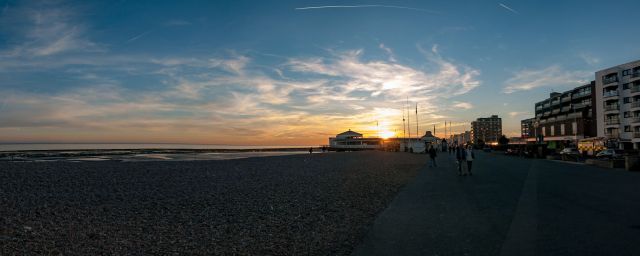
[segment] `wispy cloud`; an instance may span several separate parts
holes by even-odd
[[[452,107],[466,110],[474,108],[472,107],[474,106],[470,103],[466,102],[457,102],[456,100],[452,106]]]
[[[504,82],[505,86],[503,92],[508,94],[513,92],[531,90],[536,88],[545,87],[572,86],[576,86],[587,83],[589,80],[586,78],[594,75],[587,71],[570,71],[564,70],[560,65],[553,65],[546,68],[537,70],[533,69],[527,69],[517,72],[510,78]]]
[[[518,12],[512,8],[502,3],[499,3],[499,6],[515,14],[519,14],[519,12]]]
[[[18,7],[9,9],[7,4],[3,10],[2,24],[6,29],[13,27],[12,24],[26,24],[27,26],[19,30],[11,31],[16,39],[12,50],[1,55],[10,56],[47,56],[72,51],[99,51],[104,50],[86,37],[86,27],[77,18],[73,9],[59,7],[54,3],[42,2],[36,4]]]
[[[387,48],[384,44],[380,43],[379,46],[379,48],[386,52],[388,54],[389,58],[390,61],[395,62],[396,62],[395,55],[392,50],[388,47]]]
[[[594,65],[599,63],[600,61],[600,59],[590,54],[584,53],[580,53],[578,57],[580,58],[586,63],[590,65]]]
[[[402,9],[418,11],[434,13],[436,12],[430,10],[405,6],[387,5],[328,5],[326,6],[316,6],[298,7],[294,9],[297,10],[308,10],[319,9],[340,8],[385,8]]]

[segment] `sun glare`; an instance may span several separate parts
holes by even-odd
[[[382,139],[387,139],[392,137],[396,134],[394,132],[390,131],[382,131],[379,133],[379,137],[384,138]]]

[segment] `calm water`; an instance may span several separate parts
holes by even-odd
[[[249,146],[227,145],[209,145],[187,144],[0,144],[0,151],[13,151],[36,150],[82,150],[105,149],[262,149],[285,148],[308,148],[311,146]]]

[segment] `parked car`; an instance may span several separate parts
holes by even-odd
[[[597,159],[598,158],[611,159],[622,158],[624,152],[623,150],[611,149],[606,149],[596,154]]]
[[[580,151],[575,148],[571,148],[567,147],[568,148],[564,148],[559,154],[561,155],[576,156],[577,156],[581,155]]]
[[[504,155],[516,155],[516,156],[520,154],[520,153],[519,149],[515,148],[510,148],[506,150],[505,151]]]

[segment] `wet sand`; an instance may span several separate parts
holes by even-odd
[[[416,176],[419,168],[425,164],[426,156],[385,152],[352,152],[342,153],[264,157],[217,161],[71,162],[65,161],[43,162],[0,162],[0,254],[68,254],[77,255],[100,254],[209,254],[348,255],[361,240],[378,213],[384,209],[401,188]]]

